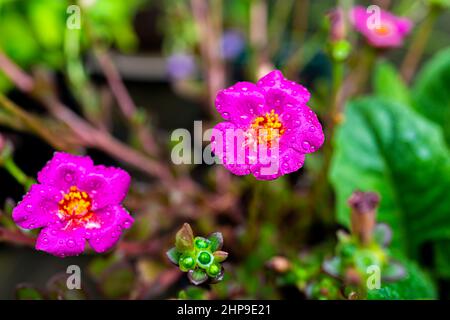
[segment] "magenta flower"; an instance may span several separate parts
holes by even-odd
[[[404,38],[408,35],[411,30],[413,25],[411,20],[402,17],[398,17],[386,11],[380,9],[379,21],[379,25],[377,25],[377,20],[374,13],[368,13],[364,7],[360,6],[355,6],[351,12],[351,21],[357,31],[364,35],[368,42],[374,47],[383,48],[398,47],[402,45]]]
[[[270,180],[295,171],[304,165],[305,154],[314,152],[324,143],[324,136],[321,125],[313,111],[306,104],[311,96],[306,88],[292,81],[285,79],[280,71],[275,70],[263,77],[255,84],[247,82],[240,82],[219,92],[216,99],[216,107],[218,111],[226,121],[216,125],[212,133],[211,146],[213,152],[226,169],[237,175],[245,175],[252,174],[259,180]]]
[[[130,182],[130,177],[127,172],[119,168],[100,166],[95,166],[89,156],[77,156],[61,152],[56,152],[53,157],[38,174],[38,184],[33,185],[20,203],[14,208],[12,216],[16,224],[25,229],[43,228],[37,238],[36,249],[61,257],[77,255],[84,251],[86,239],[96,252],[103,252],[111,248],[119,239],[123,230],[129,228],[135,220],[130,215],[121,205],[127,193]]]

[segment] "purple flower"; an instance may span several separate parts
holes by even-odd
[[[275,70],[263,77],[255,84],[247,82],[240,82],[229,88],[219,91],[216,100],[216,107],[218,111],[226,121],[216,125],[212,133],[211,146],[215,155],[228,170],[237,175],[253,174],[258,180],[270,180],[295,171],[303,166],[305,154],[314,152],[324,143],[324,136],[321,125],[313,111],[306,104],[311,96],[306,88],[292,81],[285,79],[280,71]]]
[[[189,78],[193,76],[197,72],[197,67],[193,56],[183,53],[177,53],[168,57],[166,63],[166,67],[168,75],[172,78],[176,80],[181,80]]]
[[[53,157],[38,174],[38,184],[33,185],[20,203],[14,208],[12,216],[16,224],[23,228],[28,229],[42,228],[36,243],[36,249],[61,257],[77,255],[84,251],[86,239],[96,252],[104,252],[111,248],[119,239],[124,229],[130,228],[134,220],[130,215],[121,205],[127,193],[130,182],[130,177],[127,172],[119,168],[100,166],[95,166],[89,156],[77,156],[61,152],[56,152]]]
[[[222,54],[223,58],[228,59],[233,59],[237,57],[243,50],[245,46],[245,40],[243,35],[241,32],[234,30],[228,30],[223,33],[221,45],[222,45]]]
[[[379,22],[379,26],[376,25],[377,21],[375,14],[368,13],[364,7],[360,6],[355,6],[351,12],[351,21],[357,31],[364,35],[367,40],[372,46],[381,48],[398,47],[402,45],[405,37],[411,30],[413,25],[410,19],[395,16],[389,12],[380,9]]]

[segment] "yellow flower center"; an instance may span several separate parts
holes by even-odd
[[[285,131],[282,123],[279,119],[279,115],[272,109],[269,114],[268,112],[263,116],[259,116],[255,118],[251,125],[251,129],[257,138],[258,143],[265,143],[271,146],[272,142],[278,140],[282,135]]]
[[[388,25],[384,24],[383,24],[378,27],[374,29],[375,33],[381,36],[385,36],[389,34],[390,32],[390,27]]]
[[[87,223],[92,218],[93,214],[91,207],[92,201],[88,194],[84,191],[80,191],[76,186],[71,186],[69,192],[65,194],[63,198],[59,201],[59,217],[65,220],[70,220],[69,223]]]

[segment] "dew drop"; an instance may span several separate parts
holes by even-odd
[[[67,240],[67,243],[66,243],[68,247],[73,248],[76,244],[74,240],[72,239]]]
[[[131,221],[127,220],[123,223],[123,227],[125,228],[129,228],[131,225]]]
[[[31,204],[27,204],[25,208],[26,211],[31,212],[33,210],[33,206]]]
[[[302,144],[302,146],[305,151],[309,151],[311,147],[309,142],[305,141],[303,141]]]
[[[64,177],[64,180],[68,183],[72,182],[73,180],[73,175],[70,173],[66,173]]]

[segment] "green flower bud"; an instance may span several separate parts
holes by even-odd
[[[194,268],[195,266],[195,259],[190,255],[184,255],[180,258],[179,263],[180,269],[183,271],[187,271]]]
[[[213,259],[213,257],[209,252],[205,251],[200,251],[197,257],[197,260],[201,267],[207,267],[212,263]]]
[[[202,237],[196,237],[195,240],[195,247],[198,249],[204,249],[208,248],[208,247],[210,243],[208,240]]]
[[[335,61],[341,62],[346,60],[350,53],[352,48],[350,43],[348,41],[344,40],[340,40],[340,41],[333,43],[331,48],[332,56]]]
[[[215,277],[219,275],[221,271],[221,266],[218,264],[215,263],[211,265],[207,271],[208,275],[212,277]]]

